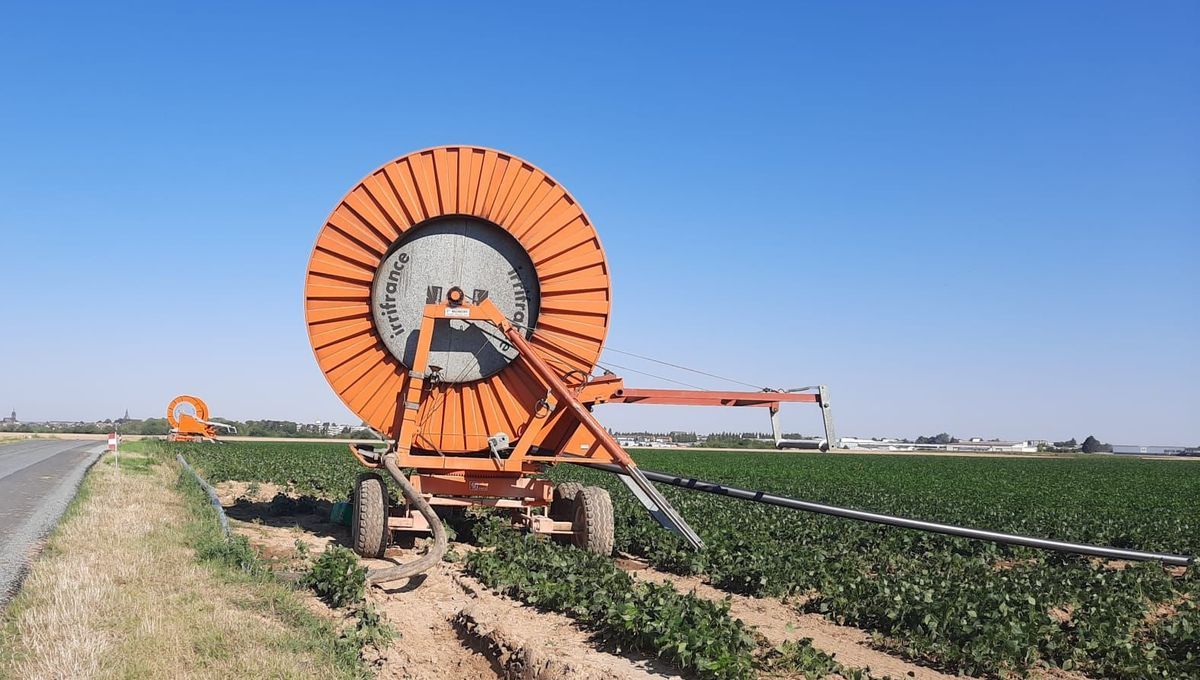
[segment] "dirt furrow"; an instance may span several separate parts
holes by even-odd
[[[372,660],[379,678],[387,680],[451,680],[501,677],[512,680],[644,680],[681,677],[661,663],[632,655],[607,652],[592,634],[562,615],[540,611],[494,593],[464,573],[460,564],[447,562],[420,576],[371,589],[368,596],[398,634],[394,643]],[[286,570],[299,564],[298,542],[308,547],[304,551],[313,556],[332,544],[348,545],[347,529],[329,522],[327,508],[314,509],[309,502],[292,503],[273,485],[248,485],[226,482],[216,487],[235,530],[247,537],[266,559]],[[414,559],[421,550],[389,549],[388,558],[402,563]],[[377,569],[392,564],[386,560],[363,560],[364,566]],[[452,548],[461,555],[472,547],[453,543]],[[313,599],[314,609],[324,608]]]

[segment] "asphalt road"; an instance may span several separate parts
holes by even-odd
[[[14,593],[31,559],[36,555],[42,540],[54,526],[72,498],[87,467],[107,445],[92,441],[48,440],[33,440],[15,443],[0,444],[0,606],[4,605]]]

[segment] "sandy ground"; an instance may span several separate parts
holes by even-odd
[[[564,616],[538,611],[492,592],[464,573],[458,563],[444,563],[426,575],[371,591],[370,597],[400,634],[398,641],[376,660],[381,679],[446,680],[458,678],[573,678],[594,679],[679,677],[673,671],[651,660],[609,653],[589,633]],[[809,638],[815,648],[830,654],[847,667],[870,670],[871,676],[939,680],[955,677],[876,649],[869,632],[835,623],[819,615],[799,613],[794,603],[725,593],[696,578],[662,573],[629,556],[615,557],[616,565],[642,580],[672,583],[679,590],[708,599],[729,601],[731,614],[756,630],[772,644]],[[348,529],[328,523],[328,505],[313,506],[291,502],[282,486],[227,482],[216,485],[235,530],[247,535],[264,556],[283,569],[298,567],[296,544],[301,541],[315,555],[331,544],[348,545]],[[1080,674],[1048,669],[1033,669],[1029,677],[1059,680],[1086,680]],[[387,558],[403,563],[416,557],[417,551],[392,548]],[[452,551],[465,555],[473,546],[451,543]],[[385,560],[364,560],[371,569],[390,565]]]
[[[538,611],[493,593],[465,574],[457,563],[447,563],[420,577],[372,591],[371,597],[401,634],[398,641],[377,660],[379,677],[391,679],[440,680],[451,678],[677,678],[672,671],[649,660],[608,653],[588,633],[563,616]],[[866,631],[836,624],[818,615],[798,613],[793,606],[779,600],[729,595],[698,580],[659,572],[634,559],[618,558],[616,564],[640,579],[672,582],[679,590],[714,600],[729,598],[732,613],[774,644],[810,637],[815,646],[849,667],[868,668],[876,676],[938,680],[953,677],[874,649]],[[240,482],[225,482],[215,486],[235,528],[281,569],[298,568],[296,542],[301,542],[315,555],[331,544],[349,544],[348,528],[328,523],[328,505],[292,504],[283,488],[269,484],[248,485]],[[392,548],[387,557],[401,563],[415,557],[416,552]],[[452,549],[461,554],[472,550],[471,546],[452,543]],[[369,568],[388,566],[383,560],[364,560]]]
[[[375,660],[378,676],[387,680],[444,680],[485,678],[597,680],[675,678],[679,676],[652,660],[605,652],[590,634],[567,617],[538,611],[490,591],[463,572],[460,564],[445,562],[424,575],[371,590],[369,596],[399,634],[395,643]],[[235,530],[247,536],[264,557],[282,569],[299,568],[297,541],[303,543],[310,554],[318,554],[330,544],[348,545],[348,528],[328,523],[328,506],[290,503],[280,487],[268,484],[251,485],[228,481],[215,486]],[[397,562],[412,560],[418,550],[389,549],[388,558]],[[369,569],[390,566],[389,560],[364,560]],[[470,546],[451,544],[460,554],[470,550]]]

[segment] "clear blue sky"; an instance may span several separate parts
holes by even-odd
[[[609,344],[773,386],[829,383],[842,434],[1067,438],[1093,434],[1117,443],[1200,443],[1200,5],[1192,2],[676,4],[630,3],[351,4],[292,3],[9,5],[0,24],[0,409],[29,419],[157,416],[177,392],[197,393],[228,418],[350,419],[312,360],[302,320],[301,289],[309,249],[329,209],[362,175],[392,157],[434,144],[473,143],[511,151],[547,170],[574,192],[598,226],[613,272],[614,315]],[[622,406],[601,409],[604,422],[621,429],[764,429],[764,414]],[[787,428],[816,432],[815,408],[789,411]],[[667,385],[629,373],[630,384]],[[613,354],[614,363],[659,371]]]

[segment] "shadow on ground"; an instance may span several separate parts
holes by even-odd
[[[315,536],[332,538],[335,543],[344,546],[350,546],[349,527],[333,523],[330,519],[333,503],[327,500],[308,495],[295,497],[278,492],[270,501],[258,501],[243,497],[237,498],[233,504],[225,508],[226,514],[232,519],[253,524],[282,528],[298,527]]]

